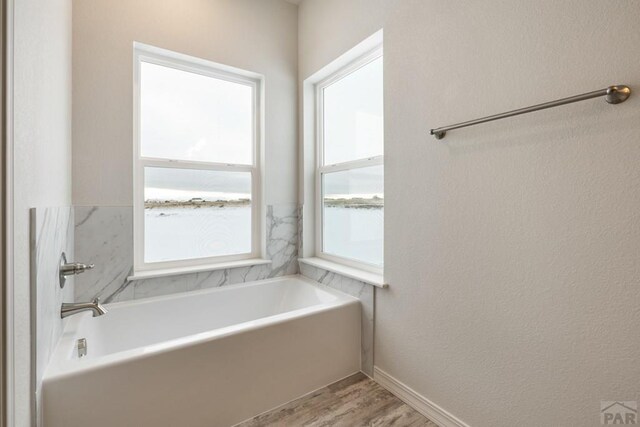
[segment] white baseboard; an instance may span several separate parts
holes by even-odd
[[[469,427],[468,425],[445,410],[418,393],[403,383],[388,374],[376,366],[374,366],[374,380],[397,397],[441,427]]]

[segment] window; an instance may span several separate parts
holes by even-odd
[[[381,272],[383,266],[384,184],[383,155],[383,63],[381,50],[376,50],[336,72],[316,86],[318,146],[317,189],[316,207],[317,211],[316,252],[319,257],[375,272]]]
[[[134,203],[135,271],[201,265],[260,257],[260,231],[259,222],[261,201],[259,189],[259,102],[260,80],[209,62],[153,48],[135,45],[135,118]]]

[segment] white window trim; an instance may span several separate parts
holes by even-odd
[[[317,258],[380,275],[383,275],[383,268],[374,265],[324,252],[323,247],[323,202],[322,177],[323,173],[343,171],[359,168],[384,165],[384,155],[327,165],[324,165],[323,113],[324,109],[322,91],[329,86],[377,59],[383,56],[383,49],[380,45],[365,54],[353,60],[317,83],[314,88],[315,104],[315,127],[316,133],[315,138],[316,142],[315,147],[315,195],[314,199],[315,209],[315,253]]]
[[[134,200],[133,204],[134,218],[134,273],[150,272],[175,271],[182,269],[203,271],[216,269],[220,266],[244,260],[261,261],[265,250],[264,203],[263,199],[264,183],[262,167],[264,156],[263,146],[264,110],[264,78],[258,74],[163,49],[134,42],[134,54],[133,63],[134,67],[133,126],[134,155],[133,164]],[[254,141],[252,165],[245,165],[195,161],[173,160],[141,157],[141,145],[139,124],[140,116],[140,62],[151,63],[246,85],[252,87],[254,98],[253,103],[254,109],[253,113]],[[144,262],[144,167],[157,167],[225,171],[250,172],[252,180],[252,247],[249,253],[193,259],[148,263]]]

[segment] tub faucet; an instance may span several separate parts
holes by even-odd
[[[107,311],[99,302],[99,298],[95,298],[92,302],[78,303],[63,303],[61,309],[61,319],[84,311],[92,311],[93,317],[101,316],[107,313]]]

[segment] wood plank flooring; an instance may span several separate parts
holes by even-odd
[[[309,427],[377,427],[390,426],[413,427],[438,427],[434,423],[410,407],[362,373],[358,373],[314,392],[280,407],[237,425],[236,427],[253,427],[276,426],[296,427],[300,426]]]

